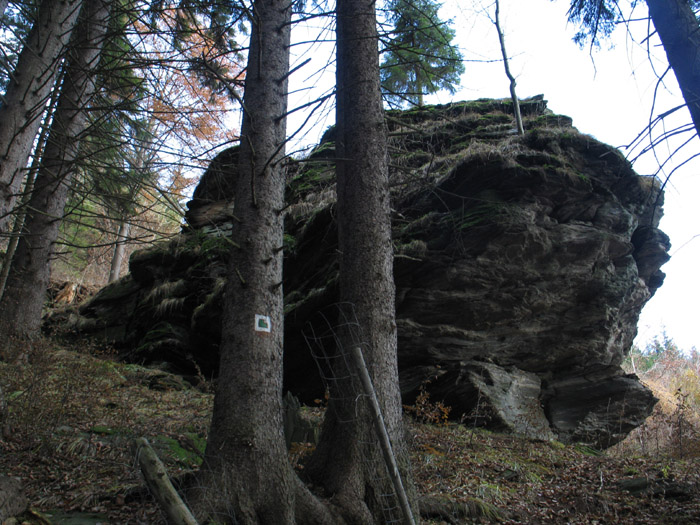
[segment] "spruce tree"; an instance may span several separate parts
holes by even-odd
[[[381,67],[381,75],[382,89],[388,101],[393,105],[401,106],[407,103],[422,106],[424,96],[445,89],[453,95],[464,71],[461,53],[452,43],[456,33],[447,23],[439,18],[439,5],[432,0],[390,0],[388,3],[389,21],[395,25],[389,40],[385,42],[384,58]]]
[[[76,160],[79,155],[79,143],[87,121],[87,110],[97,87],[95,81],[95,72],[107,31],[113,0],[99,0],[83,4],[79,17],[79,21],[70,43],[64,65],[65,71],[54,115],[28,207],[23,233],[12,261],[0,307],[3,313],[0,323],[0,333],[6,342],[13,337],[35,337],[40,331],[42,308],[44,304],[50,276],[50,261],[67,198]]]
[[[393,450],[411,499],[413,494],[407,446],[404,436],[398,375],[393,264],[387,135],[379,83],[379,62],[374,5],[354,0],[337,0],[336,133],[337,213],[339,256],[339,306],[339,348],[347,352],[360,345],[371,376]],[[379,448],[371,445],[375,440],[369,405],[362,402],[351,382],[343,358],[333,359],[336,379],[329,384],[329,402],[315,454],[306,465],[305,473],[313,483],[333,495],[333,503],[343,511],[344,523],[414,523],[411,518],[400,519],[399,507],[387,504],[386,494],[394,492],[387,484],[386,470]],[[347,327],[347,319],[356,319],[358,330],[354,335]]]
[[[24,169],[27,165],[35,138],[40,127],[46,103],[54,86],[55,75],[78,18],[82,0],[45,0],[40,3],[37,16],[24,44],[0,104],[0,235],[7,232],[13,208],[24,178]]]

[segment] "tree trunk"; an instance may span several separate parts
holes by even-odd
[[[26,208],[29,202],[34,187],[35,175],[38,165],[45,137],[40,137],[38,146],[35,151],[35,155],[24,187],[19,209],[15,216],[12,229],[5,253],[2,258],[3,263],[0,272],[0,300],[2,299],[5,289],[10,270],[24,227],[26,216]]]
[[[285,525],[295,523],[295,496],[297,482],[288,460],[283,432],[282,407],[283,298],[282,285],[283,208],[285,180],[284,164],[291,8],[289,0],[257,0],[253,3],[252,28],[244,96],[244,105],[238,175],[235,184],[235,222],[232,235],[233,242],[225,296],[219,378],[205,457],[193,499],[198,518],[208,516],[211,520],[247,524]]]
[[[108,279],[108,283],[111,283],[115,281],[119,278],[122,263],[126,246],[126,242],[128,238],[130,229],[130,225],[127,219],[123,218],[121,221],[115,244],[114,252],[111,263],[110,272]]]
[[[696,132],[700,135],[700,27],[688,0],[646,0],[650,16],[664,48],[670,65],[673,70],[690,113]]]
[[[22,194],[22,198],[20,203],[18,212],[16,214],[7,248],[2,260],[2,269],[0,272],[0,299],[2,298],[12,262],[21,234],[23,230],[26,216],[26,210],[33,191],[36,176],[44,150],[50,127],[50,122],[55,110],[59,91],[58,86],[52,90],[51,97],[35,147],[32,157],[32,162]]]
[[[514,110],[517,131],[519,135],[523,135],[524,131],[519,102],[516,92],[516,79],[512,74],[509,67],[509,62],[505,44],[505,37],[500,24],[500,4],[499,0],[495,0],[495,13],[494,24],[497,30],[506,75],[509,80],[509,87]]]
[[[3,15],[6,9],[8,4],[8,0],[0,0],[0,16]]]
[[[28,37],[6,91],[0,114],[0,235],[8,230],[9,217],[24,176],[23,170],[27,164],[33,142],[39,128],[49,94],[54,86],[54,77],[60,61],[60,57],[68,42],[77,19],[82,0],[42,0],[37,19]]]
[[[84,129],[87,116],[86,108],[95,89],[94,74],[107,29],[111,0],[96,0],[86,3],[80,18],[79,27],[71,44],[56,112],[28,208],[24,231],[17,248],[0,305],[3,314],[0,318],[0,335],[30,337],[37,334],[40,327],[41,315],[50,273],[50,259],[65,205],[79,143],[79,135]]]
[[[337,0],[337,138],[336,143],[339,244],[340,258],[340,301],[353,304],[362,333],[364,358],[368,366],[391,441],[410,494],[412,487],[401,418],[401,406],[397,366],[394,287],[386,135],[380,88],[377,35],[374,2],[360,2],[353,0]],[[308,468],[309,476],[333,495],[333,502],[344,509],[348,522],[381,523],[385,509],[379,495],[391,493],[391,486],[372,425],[372,417],[367,403],[357,406],[348,385],[340,381],[332,392],[317,451]],[[349,333],[339,332],[345,351],[349,352],[355,343]]]

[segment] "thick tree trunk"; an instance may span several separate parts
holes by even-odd
[[[283,298],[282,289],[283,204],[285,181],[284,166],[291,4],[288,0],[256,0],[253,4],[252,28],[244,97],[244,106],[238,174],[235,183],[235,222],[232,235],[234,246],[231,253],[224,307],[219,379],[215,399],[211,427],[204,460],[192,501],[198,517],[208,515],[211,520],[249,524],[283,525],[295,523],[296,495],[300,485],[289,464],[283,432],[282,407]]]
[[[29,202],[34,186],[35,178],[35,174],[38,167],[39,159],[41,154],[39,150],[43,149],[43,140],[46,140],[40,136],[39,141],[40,145],[35,153],[34,159],[32,163],[26,183],[24,187],[21,201],[19,205],[19,209],[15,216],[13,225],[6,251],[2,259],[3,263],[0,272],[0,300],[3,297],[12,262],[19,243],[24,226],[26,217],[26,208]]]
[[[673,70],[688,108],[697,133],[700,134],[700,27],[688,0],[647,0],[648,9],[655,28],[660,38],[670,65]]]
[[[410,473],[403,435],[397,364],[393,269],[386,135],[380,89],[378,52],[374,1],[337,0],[337,180],[341,302],[353,304],[362,332],[364,357],[368,366],[391,441],[404,476]],[[391,493],[391,485],[372,426],[372,417],[367,403],[357,406],[348,385],[340,382],[331,397],[318,448],[309,468],[310,477],[333,495],[333,502],[343,508],[349,521],[360,523],[383,523],[385,507],[379,495]],[[345,351],[349,352],[355,343],[348,334],[340,332]]]
[[[120,273],[123,259],[126,246],[126,242],[128,238],[130,229],[130,225],[127,219],[123,218],[121,221],[115,244],[114,254],[112,258],[108,280],[108,284],[118,280]]]
[[[9,273],[4,295],[0,301],[0,336],[33,336],[39,332],[42,309],[48,284],[52,249],[57,237],[59,225],[62,218],[79,143],[79,135],[84,129],[86,118],[86,108],[95,89],[94,74],[107,30],[111,0],[96,0],[86,3],[80,18],[79,27],[72,42],[56,111],[28,209],[23,235],[20,239]]]
[[[29,35],[7,89],[0,111],[0,235],[8,230],[9,217],[24,176],[24,172],[34,140],[39,128],[49,94],[54,86],[54,77],[60,61],[60,57],[68,42],[77,19],[82,0],[42,0],[37,19]]]
[[[55,110],[59,91],[56,87],[52,92],[50,101],[44,119],[40,133],[36,141],[36,145],[32,157],[32,162],[23,191],[19,209],[16,214],[7,248],[3,258],[2,270],[0,272],[0,299],[2,298],[12,262],[21,234],[23,230],[26,216],[26,210],[33,191],[36,176],[41,160],[50,128],[50,122]]]

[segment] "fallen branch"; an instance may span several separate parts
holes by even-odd
[[[166,515],[170,524],[177,525],[198,525],[196,520],[175,489],[169,479],[165,467],[145,438],[138,438],[134,441],[136,448],[136,456],[147,485],[150,491],[156,499]]]

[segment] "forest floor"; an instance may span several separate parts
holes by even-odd
[[[144,487],[131,443],[137,437],[147,437],[167,466],[170,476],[178,478],[197,468],[201,460],[213,398],[211,384],[203,379],[197,387],[160,370],[115,362],[108,354],[97,355],[88,349],[75,351],[45,340],[10,363],[0,362],[0,381],[7,405],[0,444],[0,473],[20,479],[32,507],[45,518],[24,516],[29,523],[98,524],[165,524],[164,516]],[[416,481],[421,494],[443,498],[471,511],[471,517],[436,516],[427,523],[569,523],[573,524],[650,523],[700,523],[700,457],[681,459],[662,455],[636,456],[622,448],[602,454],[583,446],[537,441],[470,428],[457,424],[426,424],[410,419],[407,426]],[[293,444],[290,458],[295,467],[303,470],[303,457],[313,448],[313,444]]]

